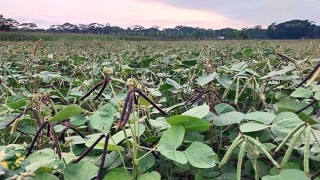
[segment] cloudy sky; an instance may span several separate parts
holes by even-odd
[[[42,28],[47,28],[53,24],[61,24],[68,22],[75,24],[84,24],[94,22],[104,24],[109,23],[112,25],[117,25],[123,27],[129,27],[137,24],[146,27],[150,27],[156,25],[162,28],[169,27],[173,27],[177,25],[184,25],[196,27],[212,28],[215,29],[229,27],[235,28],[250,27],[257,25],[261,25],[265,28],[270,24],[274,22],[280,23],[281,22],[294,19],[307,19],[315,22],[320,25],[320,0],[0,0],[0,14],[18,20],[20,23],[25,22],[33,22]]]

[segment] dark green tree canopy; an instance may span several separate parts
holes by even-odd
[[[61,25],[51,25],[49,29],[46,30],[42,29],[38,29],[36,24],[32,23],[20,23],[15,20],[10,18],[6,18],[2,15],[0,15],[0,31],[25,31],[61,33],[80,33],[97,34],[117,36],[142,36],[160,39],[290,39],[313,38],[320,38],[320,26],[315,25],[314,22],[306,20],[292,20],[277,24],[273,23],[266,29],[264,29],[259,25],[252,28],[243,28],[240,30],[230,28],[226,28],[217,30],[179,25],[174,28],[168,28],[160,29],[159,26],[153,26],[149,28],[146,28],[140,25],[135,25],[126,29],[116,26],[112,26],[108,23],[104,25],[99,23],[81,24],[77,25],[67,22]]]

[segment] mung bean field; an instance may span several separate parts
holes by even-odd
[[[15,179],[26,180],[41,179],[88,180],[92,179],[117,180],[137,179],[142,180],[205,180],[260,179],[264,180],[285,179],[319,179],[320,169],[320,75],[320,40],[224,40],[202,41],[91,41],[40,41],[0,41],[0,179]]]

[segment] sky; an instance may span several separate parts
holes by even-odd
[[[12,18],[21,23],[26,22],[32,22],[37,24],[41,28],[49,28],[50,25],[62,24],[66,22],[74,24],[79,24],[98,23],[105,24],[109,23],[113,26],[119,26],[124,28],[136,25],[141,25],[147,28],[154,26],[158,26],[162,28],[174,27],[178,25],[207,28],[218,29],[229,27],[238,29],[260,25],[265,28],[273,22],[280,23],[288,20],[297,19],[314,21],[318,26],[320,23],[320,0],[0,0],[0,14],[3,14],[5,18]]]

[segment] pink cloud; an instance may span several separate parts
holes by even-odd
[[[121,0],[117,1],[105,0],[70,0],[66,1],[62,0],[27,0],[12,0],[0,2],[0,11],[5,15],[3,16],[15,18],[18,20],[34,21],[39,24],[40,27],[47,27],[52,24],[60,24],[66,22],[74,23],[75,24],[96,22],[104,24],[109,23],[123,27],[127,27],[138,24],[147,27],[155,25],[162,27],[172,27],[179,25],[195,26],[214,29],[228,27],[238,28],[252,26],[250,23],[227,18],[220,14],[213,12],[192,9],[182,8],[154,1],[144,0]]]

